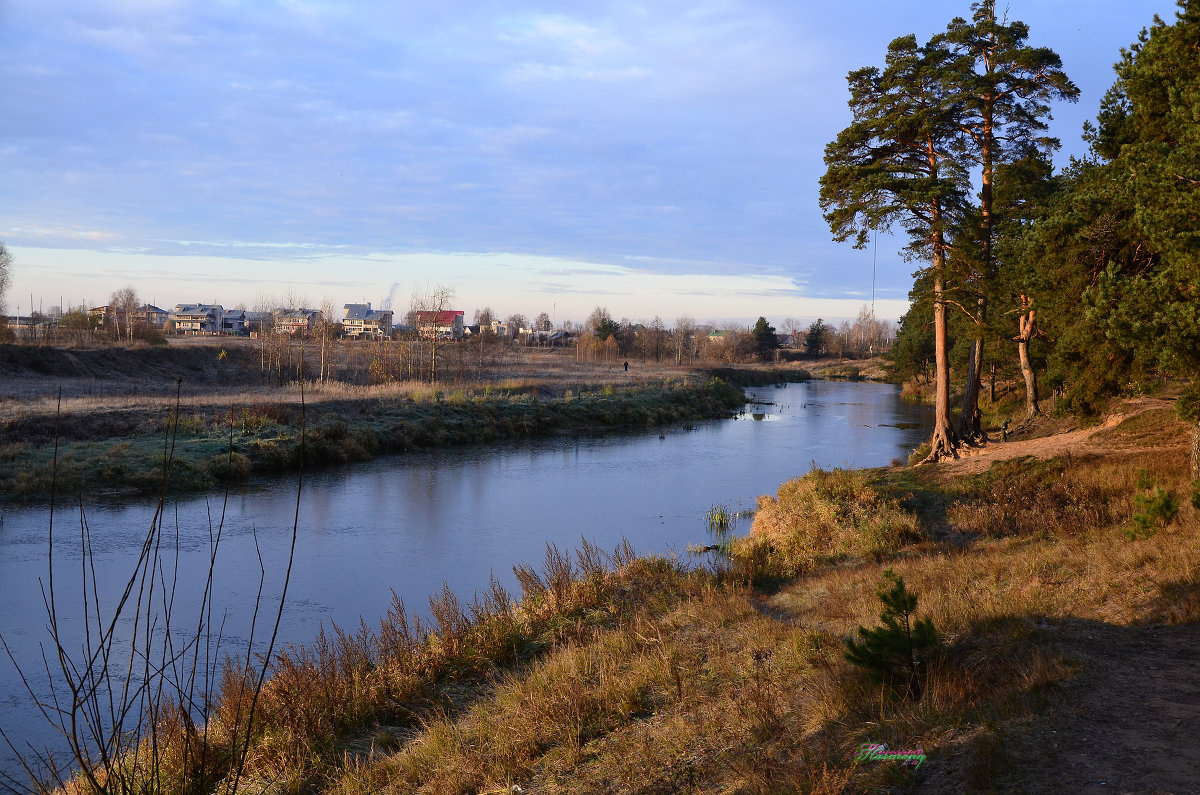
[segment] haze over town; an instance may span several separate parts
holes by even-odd
[[[833,243],[816,200],[823,148],[848,121],[846,73],[880,61],[889,39],[909,30],[924,39],[970,9],[966,2],[828,4],[704,2],[550,4],[251,2],[14,0],[0,7],[0,66],[7,86],[0,159],[8,177],[0,191],[0,237],[15,257],[8,309],[104,303],[112,291],[130,284],[152,303],[211,302],[232,306],[290,293],[308,304],[368,301],[403,309],[411,293],[437,283],[454,287],[458,306],[581,320],[598,304],[634,321],[689,315],[706,323],[752,323],[754,318],[852,319],[875,292],[878,317],[895,319],[905,311],[913,266],[898,258],[899,239],[881,236],[877,255]],[[1170,17],[1173,1],[1013,3],[1008,16],[1030,23],[1030,43],[1054,46],[1081,95],[1078,105],[1057,105],[1051,131],[1064,142],[1057,163],[1085,151],[1077,133],[1113,80],[1112,59],[1154,12]]]

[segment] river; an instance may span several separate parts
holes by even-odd
[[[370,627],[388,607],[393,591],[418,613],[427,611],[427,597],[445,584],[467,600],[494,576],[514,591],[513,564],[542,561],[547,542],[574,549],[584,537],[610,550],[626,537],[638,552],[686,556],[688,543],[709,543],[703,515],[716,503],[737,510],[753,508],[758,497],[812,468],[880,466],[904,457],[930,434],[931,409],[899,400],[897,386],[859,382],[813,381],[748,390],[755,400],[738,419],[700,422],[641,434],[579,439],[554,439],[493,447],[466,447],[387,458],[307,475],[300,496],[296,553],[280,633],[281,643],[307,642],[324,622],[355,628],[361,616]],[[192,624],[207,569],[211,535],[222,531],[215,576],[214,624],[224,616],[224,634],[230,652],[244,647],[260,574],[258,549],[266,572],[265,604],[277,604],[297,505],[296,476],[259,481],[229,496],[191,498],[170,504],[164,540],[179,551],[177,614]],[[48,509],[4,506],[0,512],[0,634],[43,694],[45,690],[39,645],[49,640],[41,583],[48,583]],[[113,605],[140,549],[154,509],[144,503],[86,503],[85,517],[101,604]],[[81,511],[60,508],[54,518],[56,601],[64,636],[82,638]],[[54,746],[57,738],[37,712],[9,661],[0,659],[0,725],[15,741]],[[16,776],[15,757],[0,743],[0,771]]]

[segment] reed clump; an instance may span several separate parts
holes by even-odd
[[[760,498],[750,534],[733,545],[733,557],[747,568],[751,578],[793,576],[821,564],[852,557],[873,558],[896,552],[902,546],[926,538],[917,515],[902,507],[899,500],[878,486],[877,475],[865,470],[816,470],[783,484],[774,497],[768,495]]]
[[[346,749],[362,743],[364,734],[371,736],[370,747],[404,745],[407,738],[440,720],[450,720],[506,680],[520,679],[541,659],[562,649],[593,641],[611,627],[633,619],[657,615],[711,584],[702,575],[667,559],[637,558],[627,543],[608,553],[585,541],[574,554],[550,545],[541,571],[525,565],[516,570],[523,594],[518,601],[494,579],[485,593],[465,603],[445,588],[430,599],[427,619],[410,613],[397,598],[378,627],[361,626],[351,631],[336,627],[321,632],[311,644],[286,646],[274,660],[255,715],[256,741],[246,764],[251,788],[286,780],[300,783],[322,781],[343,762]]]

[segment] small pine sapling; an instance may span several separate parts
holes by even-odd
[[[917,594],[907,591],[902,577],[897,576],[890,567],[885,572],[877,594],[885,607],[880,616],[881,626],[871,629],[859,626],[858,631],[861,640],[847,639],[845,656],[848,661],[866,670],[872,681],[894,688],[906,697],[916,701],[921,696],[927,663],[940,645],[936,629],[929,617],[917,620],[915,614],[918,599]]]
[[[1140,493],[1135,494],[1133,501],[1134,507],[1132,518],[1135,528],[1126,532],[1127,537],[1131,540],[1152,535],[1156,529],[1164,527],[1174,519],[1179,509],[1178,501],[1171,492],[1156,485],[1155,478],[1144,471],[1140,469],[1136,486]],[[1197,501],[1193,495],[1193,505]]]

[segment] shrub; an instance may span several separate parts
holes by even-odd
[[[251,471],[251,463],[249,458],[243,454],[235,451],[215,455],[210,462],[210,471],[219,482],[226,483],[243,482],[248,479]]]
[[[1137,537],[1150,535],[1158,528],[1164,527],[1173,520],[1179,509],[1179,502],[1170,492],[1156,485],[1153,477],[1143,470],[1138,473],[1137,487],[1140,492],[1134,496],[1134,510],[1132,518],[1136,529],[1127,530],[1127,536],[1132,540]],[[1193,493],[1193,504],[1197,498]]]
[[[862,640],[846,639],[845,659],[866,670],[872,681],[890,686],[908,698],[919,699],[923,688],[926,666],[940,646],[936,630],[930,618],[914,619],[918,597],[907,590],[902,577],[898,576],[889,568],[885,572],[877,594],[885,608],[880,615],[881,626],[873,629],[858,627],[858,634]]]
[[[1046,536],[1073,534],[1123,521],[1128,504],[1124,502],[1125,486],[1073,466],[1069,459],[1037,461],[1027,456],[996,462],[985,472],[964,479],[948,489],[957,501],[948,507],[946,515],[955,532],[987,537]]]

